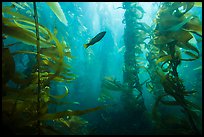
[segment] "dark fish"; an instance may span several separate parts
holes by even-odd
[[[101,40],[104,36],[106,32],[107,31],[102,31],[104,32],[101,32],[98,34],[93,38],[92,38],[90,42],[86,44],[84,44],[84,47],[87,48],[91,45],[93,45],[97,42]]]

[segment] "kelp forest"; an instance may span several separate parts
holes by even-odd
[[[202,2],[2,2],[2,115],[3,133],[7,135],[11,134],[20,135],[202,135],[202,11]]]

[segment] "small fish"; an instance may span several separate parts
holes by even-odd
[[[106,33],[106,31],[102,31],[104,32],[101,32],[95,36],[95,37],[91,39],[89,43],[85,44],[84,45],[85,48],[87,48],[91,45],[95,45],[94,44],[102,39]]]

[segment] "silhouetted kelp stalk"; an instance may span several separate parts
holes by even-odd
[[[189,122],[194,134],[201,134],[197,127],[195,120],[198,120],[198,115],[190,109],[192,108],[199,110],[202,109],[198,106],[185,99],[185,96],[195,93],[191,91],[186,91],[181,79],[179,78],[177,68],[181,61],[190,61],[195,60],[199,58],[199,53],[198,49],[189,43],[190,39],[194,38],[193,33],[199,36],[203,35],[202,34],[202,26],[197,16],[189,14],[185,14],[194,6],[194,2],[169,2],[167,3],[163,3],[157,15],[156,22],[157,25],[154,31],[153,44],[158,48],[158,52],[151,52],[156,55],[157,61],[154,63],[158,66],[156,71],[159,76],[164,89],[165,93],[159,96],[153,108],[153,118],[158,120],[158,117],[156,113],[156,109],[158,106],[159,102],[166,105],[180,105],[183,109],[184,113],[187,115]],[[166,96],[172,96],[176,101],[165,101],[161,99]],[[185,59],[181,58],[182,52],[192,57],[193,58]],[[184,7],[183,11],[180,11],[179,8],[183,6]],[[164,66],[168,66],[165,69]]]
[[[36,2],[33,2],[34,10],[34,17],[36,30],[36,34],[37,42],[36,40],[37,52],[37,77],[38,81],[37,96],[37,117],[41,116],[40,115],[40,97],[41,87],[40,72],[41,74],[40,69],[40,65],[41,67],[40,62],[40,41],[39,43],[40,39],[39,34],[38,17],[36,5]],[[40,120],[37,120],[37,124],[38,134],[40,134]]]
[[[123,74],[124,84],[126,84],[129,89],[129,93],[127,92],[123,94],[124,104],[125,102],[129,102],[131,101],[125,101],[126,100],[134,99],[133,98],[133,89],[136,88],[139,93],[139,95],[138,96],[142,98],[143,109],[145,110],[144,101],[142,95],[142,88],[140,82],[139,84],[139,79],[138,75],[139,71],[139,63],[138,65],[139,60],[137,60],[137,56],[142,53],[140,46],[140,44],[142,44],[146,38],[146,28],[147,30],[145,23],[142,23],[137,20],[139,20],[143,18],[144,12],[143,8],[136,2],[124,2],[123,5],[123,9],[125,9],[124,18],[122,22],[125,24],[124,35],[125,50],[124,57],[124,67]],[[134,104],[125,104],[126,108],[130,108],[130,111],[136,109],[137,100],[131,102],[135,102],[135,106]]]

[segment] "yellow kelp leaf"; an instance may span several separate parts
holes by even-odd
[[[189,21],[183,28],[183,30],[192,32],[197,34],[202,37],[202,23],[199,19],[198,17],[195,17]]]
[[[202,9],[202,2],[194,2],[194,6],[197,7],[201,7]]]
[[[36,30],[35,23],[34,21],[30,21],[21,19],[13,19],[14,23],[18,26],[24,29],[30,29],[34,31]],[[40,24],[38,24],[39,28],[40,35],[41,34],[43,34],[40,36],[40,38],[42,41],[42,38],[41,36],[43,35],[45,38],[43,38],[44,39],[46,39],[47,42],[50,42],[52,40],[51,35],[51,33],[47,28]],[[25,24],[20,23],[18,22],[22,22]],[[33,26],[30,26],[31,25]]]
[[[2,6],[2,14],[6,12],[8,12],[15,8],[15,5],[12,4],[11,6]]]
[[[24,9],[22,10],[26,9],[20,5],[19,4],[15,2],[11,2],[12,4],[19,8]]]
[[[31,30],[35,31],[36,29],[35,24],[33,24],[30,22],[25,20],[25,21],[21,19],[13,19],[14,23],[21,28],[28,30]],[[40,26],[38,23],[39,27],[39,33],[41,29],[40,30]],[[24,24],[23,24],[18,22],[22,22],[20,21],[24,22],[24,23]],[[30,25],[26,24],[25,23],[30,23],[28,24]],[[34,26],[29,26],[32,25]],[[47,33],[46,34],[47,36]]]
[[[177,24],[169,28],[163,29],[165,30],[159,30],[162,31],[178,31],[179,30],[187,23],[194,17],[190,16],[188,17],[180,23]]]
[[[55,120],[64,124],[68,127],[70,127],[70,123],[66,120],[62,118],[58,118],[60,119]]]
[[[52,37],[56,44],[56,46],[58,50],[59,55],[61,59],[61,63],[62,62],[64,54],[63,49],[63,45],[59,42],[57,38],[52,35]]]
[[[92,112],[99,110],[100,110],[106,107],[107,106],[99,106],[98,107],[82,110],[67,111],[59,112],[52,114],[45,114],[39,117],[38,120],[51,120],[61,118],[67,116],[78,116],[86,114]]]
[[[64,13],[61,8],[58,2],[46,2],[47,4],[58,18],[65,26],[69,25],[66,23],[68,23],[64,14]]]
[[[40,51],[41,53],[47,56],[51,56],[50,57],[54,56],[58,56],[57,47],[50,47],[46,48],[41,48]]]
[[[176,40],[180,42],[186,43],[191,39],[194,37],[188,32],[184,30],[179,30],[181,31],[171,32],[166,35],[167,39],[172,39]]]
[[[168,31],[170,30],[166,30],[177,25],[183,22],[183,17],[178,18],[178,17],[171,15],[166,15],[162,17],[160,16],[161,17],[157,19],[157,24],[159,25],[158,30],[161,31]]]
[[[167,56],[160,57],[156,62],[156,64],[159,64],[160,62],[164,62],[168,61],[172,59],[171,55],[167,55]]]
[[[49,69],[54,70],[56,73],[58,70],[58,74],[54,75],[56,74],[48,74],[51,76],[58,76],[59,73],[63,72],[64,69],[70,68],[70,66],[68,65],[66,65],[68,67],[65,67],[65,64],[64,65],[62,61],[62,64],[59,60],[55,59],[55,61],[52,56],[52,58],[53,60],[49,60],[45,61],[45,59],[42,63],[45,65],[48,65],[49,67]]]
[[[52,79],[59,82],[66,82],[64,81],[69,82],[70,82],[74,80],[76,78],[74,77],[69,77],[59,76],[60,75],[56,76]]]
[[[33,21],[33,20],[17,12],[10,11],[11,9],[10,10],[6,9],[4,9],[3,7],[2,12],[5,13],[12,15],[13,17],[25,20],[29,21]]]
[[[52,95],[50,94],[49,96],[56,99],[61,99],[68,95],[68,89],[65,85],[65,88],[66,90],[64,94],[60,95]]]
[[[36,52],[28,51],[16,51],[12,53],[13,56],[17,54],[32,54],[37,55],[37,53]],[[40,56],[44,59],[48,61],[50,59],[48,58],[52,58],[43,54],[40,54]]]
[[[171,37],[168,37],[164,35],[161,35],[159,36],[154,37],[153,42],[153,44],[158,45],[166,44],[171,42],[175,40]]]
[[[199,55],[199,50],[194,46],[188,43],[177,43],[177,46],[183,48],[184,49],[191,50],[195,52]]]
[[[21,28],[17,26],[7,26],[3,25],[2,28],[2,33],[8,35],[21,41],[29,45],[36,45],[36,37],[35,33]],[[50,46],[50,45],[42,41],[40,41],[42,46]]]

